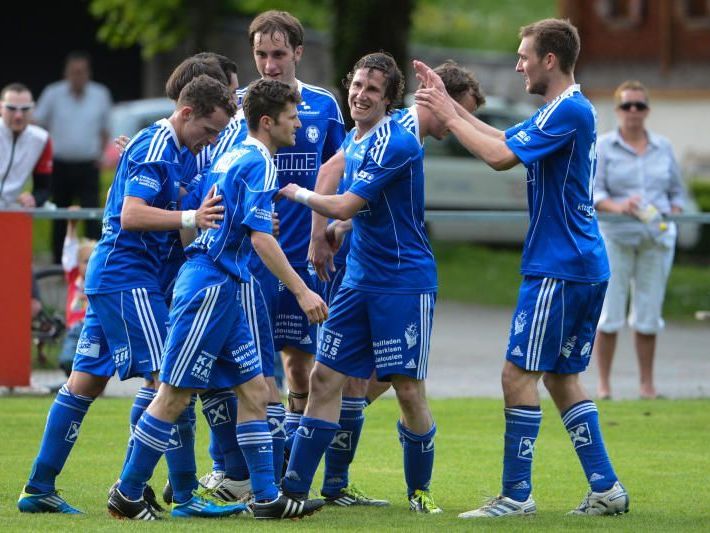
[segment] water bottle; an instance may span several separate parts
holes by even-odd
[[[668,229],[668,222],[664,215],[652,204],[647,204],[635,213],[638,219],[645,224],[652,238],[657,241],[663,236]]]

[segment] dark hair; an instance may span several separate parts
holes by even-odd
[[[212,52],[200,52],[191,57],[198,59],[213,59],[218,62],[229,83],[231,74],[238,75],[238,71],[237,64],[231,59],[224,55]]]
[[[557,19],[552,18],[541,20],[526,26],[521,27],[520,32],[521,39],[532,35],[535,39],[534,48],[538,56],[542,58],[549,53],[554,54],[557,58],[561,71],[565,74],[570,74],[574,68],[580,51],[580,40],[577,28],[566,19]]]
[[[242,108],[244,112],[248,127],[250,131],[257,131],[261,117],[268,116],[277,121],[279,115],[288,103],[298,104],[301,100],[301,98],[297,88],[276,80],[269,80],[261,79],[253,82],[249,85],[242,103]]]
[[[25,85],[19,82],[14,82],[5,86],[0,93],[0,99],[4,100],[5,96],[7,92],[27,92],[31,93],[30,89]]]
[[[447,60],[432,70],[440,76],[445,86],[447,92],[454,100],[459,101],[466,95],[469,94],[473,97],[476,103],[476,107],[482,107],[486,100],[479,83],[472,71],[461,66],[453,60]]]
[[[253,49],[255,34],[260,33],[270,35],[273,39],[274,33],[281,33],[286,37],[288,45],[294,50],[303,44],[304,32],[303,27],[298,19],[286,11],[270,10],[257,15],[251,23],[248,30],[250,44]]]
[[[85,51],[81,50],[76,50],[68,53],[65,59],[65,67],[71,62],[75,61],[80,60],[86,61],[91,68],[91,57],[89,53]]]
[[[178,107],[188,105],[193,108],[196,118],[205,117],[210,115],[218,108],[222,108],[229,117],[233,116],[237,110],[236,98],[226,85],[207,75],[203,74],[198,76],[187,83],[180,93],[177,102]]]
[[[404,78],[392,55],[386,52],[376,52],[364,56],[357,61],[351,70],[343,81],[344,88],[349,89],[356,71],[360,69],[367,69],[368,71],[377,70],[382,73],[386,81],[385,97],[391,101],[386,110],[388,114],[396,107],[401,100],[404,90]]]
[[[172,72],[166,83],[165,89],[167,97],[173,100],[177,100],[183,88],[193,79],[201,75],[206,75],[225,85],[228,85],[228,79],[216,58],[211,58],[201,59],[193,56],[182,61]]]

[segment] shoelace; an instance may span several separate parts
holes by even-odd
[[[370,499],[364,492],[354,485],[349,485],[342,490],[343,494],[353,497],[368,500]]]

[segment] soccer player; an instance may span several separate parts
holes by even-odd
[[[207,199],[198,210],[176,211],[180,170],[179,150],[184,144],[194,153],[216,140],[217,134],[227,123],[235,108],[233,97],[224,85],[206,76],[200,76],[188,84],[181,93],[174,113],[140,132],[128,146],[119,163],[104,213],[102,236],[89,261],[85,283],[89,304],[71,375],[59,392],[49,413],[39,453],[18,503],[21,512],[46,512],[79,513],[56,492],[55,481],[75,443],[84,417],[94,399],[100,395],[110,377],[117,372],[122,381],[131,377],[157,375],[166,332],[167,310],[158,277],[160,266],[158,250],[168,230],[199,227],[204,229],[215,227],[222,217],[218,196]]]
[[[364,419],[363,406],[371,403],[391,386],[391,382],[380,382],[373,378],[369,380],[359,380],[350,378],[344,386],[340,418],[338,422],[341,427],[326,452],[324,484],[320,493],[326,498],[326,502],[344,506],[362,504],[357,493],[351,494],[354,487],[348,485],[348,471],[355,455]],[[331,305],[346,271],[345,261],[349,248],[349,232],[352,226],[351,221],[334,221],[326,228],[326,218],[313,211],[311,252],[316,270],[322,280],[326,282],[325,301]],[[485,103],[485,98],[481,92],[479,84],[471,72],[452,61],[448,61],[435,68],[435,72],[441,77],[447,92],[460,106],[460,112],[465,115],[470,114]],[[428,135],[440,140],[448,134],[444,125],[428,109],[415,104],[411,107],[394,111],[391,118],[403,125],[422,144]],[[321,167],[315,190],[321,194],[334,194],[344,173],[345,156],[342,150]],[[383,501],[369,499],[364,502],[378,502]]]
[[[435,425],[426,400],[424,380],[426,376],[432,320],[437,286],[435,261],[424,229],[424,182],[421,145],[418,139],[388,115],[403,91],[403,77],[392,57],[384,53],[373,53],[360,58],[348,77],[348,105],[356,125],[343,143],[346,193],[336,195],[320,195],[291,182],[279,192],[284,197],[307,206],[325,216],[342,220],[353,219],[353,229],[345,276],[332,305],[330,316],[321,329],[315,366],[311,375],[309,401],[296,435],[282,489],[286,494],[307,495],[319,461],[339,429],[342,390],[348,375],[366,380],[375,371],[378,379],[392,381],[403,414],[397,425],[404,452],[404,467],[411,510],[425,513],[442,512],[432,499],[429,488],[433,465]]]
[[[297,131],[296,145],[280,148],[275,156],[280,185],[295,181],[309,188],[314,186],[319,167],[337,151],[345,135],[344,122],[335,97],[325,89],[302,82],[296,78],[296,69],[303,52],[303,28],[300,22],[288,12],[271,10],[259,14],[250,24],[249,37],[257,70],[263,79],[278,80],[298,90],[301,96],[298,111],[302,127]],[[274,462],[282,461],[287,434],[293,435],[305,407],[308,394],[308,380],[316,347],[317,331],[315,325],[309,323],[291,293],[278,282],[257,256],[253,256],[250,268],[253,278],[249,301],[265,311],[270,322],[265,321],[262,311],[254,311],[260,334],[264,372],[272,392],[269,404],[269,419],[274,439]],[[309,209],[282,200],[277,206],[280,222],[279,241],[291,265],[311,289],[317,289],[320,283],[308,261],[308,252],[311,215]],[[213,472],[200,480],[220,495],[243,495],[248,486],[246,463],[235,473],[226,473],[215,438],[209,450],[214,460]],[[283,408],[273,375],[273,362],[268,362],[271,340],[272,336],[275,351],[281,351],[289,389],[287,414]],[[217,151],[241,138],[245,129],[237,116],[216,147]],[[232,409],[228,395],[224,395],[212,408]]]
[[[526,121],[503,132],[474,119],[462,120],[453,109],[435,74],[422,63],[414,62],[418,77],[429,87],[416,92],[416,102],[430,109],[471,152],[498,171],[523,163],[527,168],[528,197],[530,224],[524,246],[521,271],[524,277],[511,327],[502,379],[506,421],[502,494],[480,508],[458,515],[462,518],[492,517],[535,514],[531,475],[532,461],[542,415],[537,386],[541,376],[558,409],[590,485],[590,491],[573,514],[590,515],[616,514],[628,511],[629,497],[617,478],[603,443],[597,408],[579,382],[579,375],[588,365],[609,274],[607,256],[594,211],[592,195],[595,164],[596,112],[574,81],[574,69],[580,46],[577,29],[566,20],[545,19],[521,28],[516,70],[523,74],[527,92],[540,95],[546,103]]]
[[[311,514],[325,504],[322,500],[295,500],[279,494],[275,481],[271,449],[272,439],[266,419],[268,391],[240,299],[240,282],[249,280],[248,262],[252,245],[264,262],[295,296],[310,322],[321,323],[327,316],[327,308],[321,298],[309,288],[290,266],[272,235],[272,199],[277,192],[276,171],[272,158],[278,147],[293,144],[300,124],[296,109],[300,97],[295,90],[280,82],[261,80],[251,85],[243,103],[250,134],[242,144],[221,156],[212,166],[211,175],[218,175],[214,191],[225,201],[224,222],[218,227],[202,232],[186,250],[188,261],[181,270],[175,285],[175,296],[170,315],[171,329],[165,345],[158,393],[137,424],[134,434],[134,450],[122,474],[119,486],[111,493],[108,504],[110,514],[122,518],[153,520],[156,516],[142,497],[143,488],[169,441],[173,424],[189,404],[193,390],[233,388],[239,399],[236,434],[231,432],[233,446],[221,448],[227,462],[232,453],[243,453],[247,461],[255,501],[253,508],[255,518],[293,518]],[[222,505],[234,509],[240,506]]]

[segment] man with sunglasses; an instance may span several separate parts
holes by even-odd
[[[26,86],[20,83],[12,83],[3,88],[0,97],[0,113],[2,117],[0,124],[0,209],[11,207],[32,208],[43,205],[50,195],[50,184],[52,172],[52,143],[47,131],[35,125],[30,124],[34,102],[31,92]],[[33,192],[22,192],[30,173],[33,177]]]
[[[598,327],[595,351],[599,368],[598,398],[607,399],[611,397],[610,376],[618,332],[626,320],[627,298],[631,294],[628,321],[633,331],[640,372],[640,398],[656,398],[653,369],[657,333],[663,328],[662,308],[666,285],[673,261],[677,230],[674,222],[648,219],[682,211],[684,203],[684,189],[680,170],[669,141],[646,128],[645,123],[649,114],[648,91],[640,81],[627,80],[616,89],[614,96],[617,107],[618,128],[599,137],[597,168],[594,193],[595,206],[598,211],[627,214],[637,219],[616,223],[601,223],[611,268],[611,276]]]

